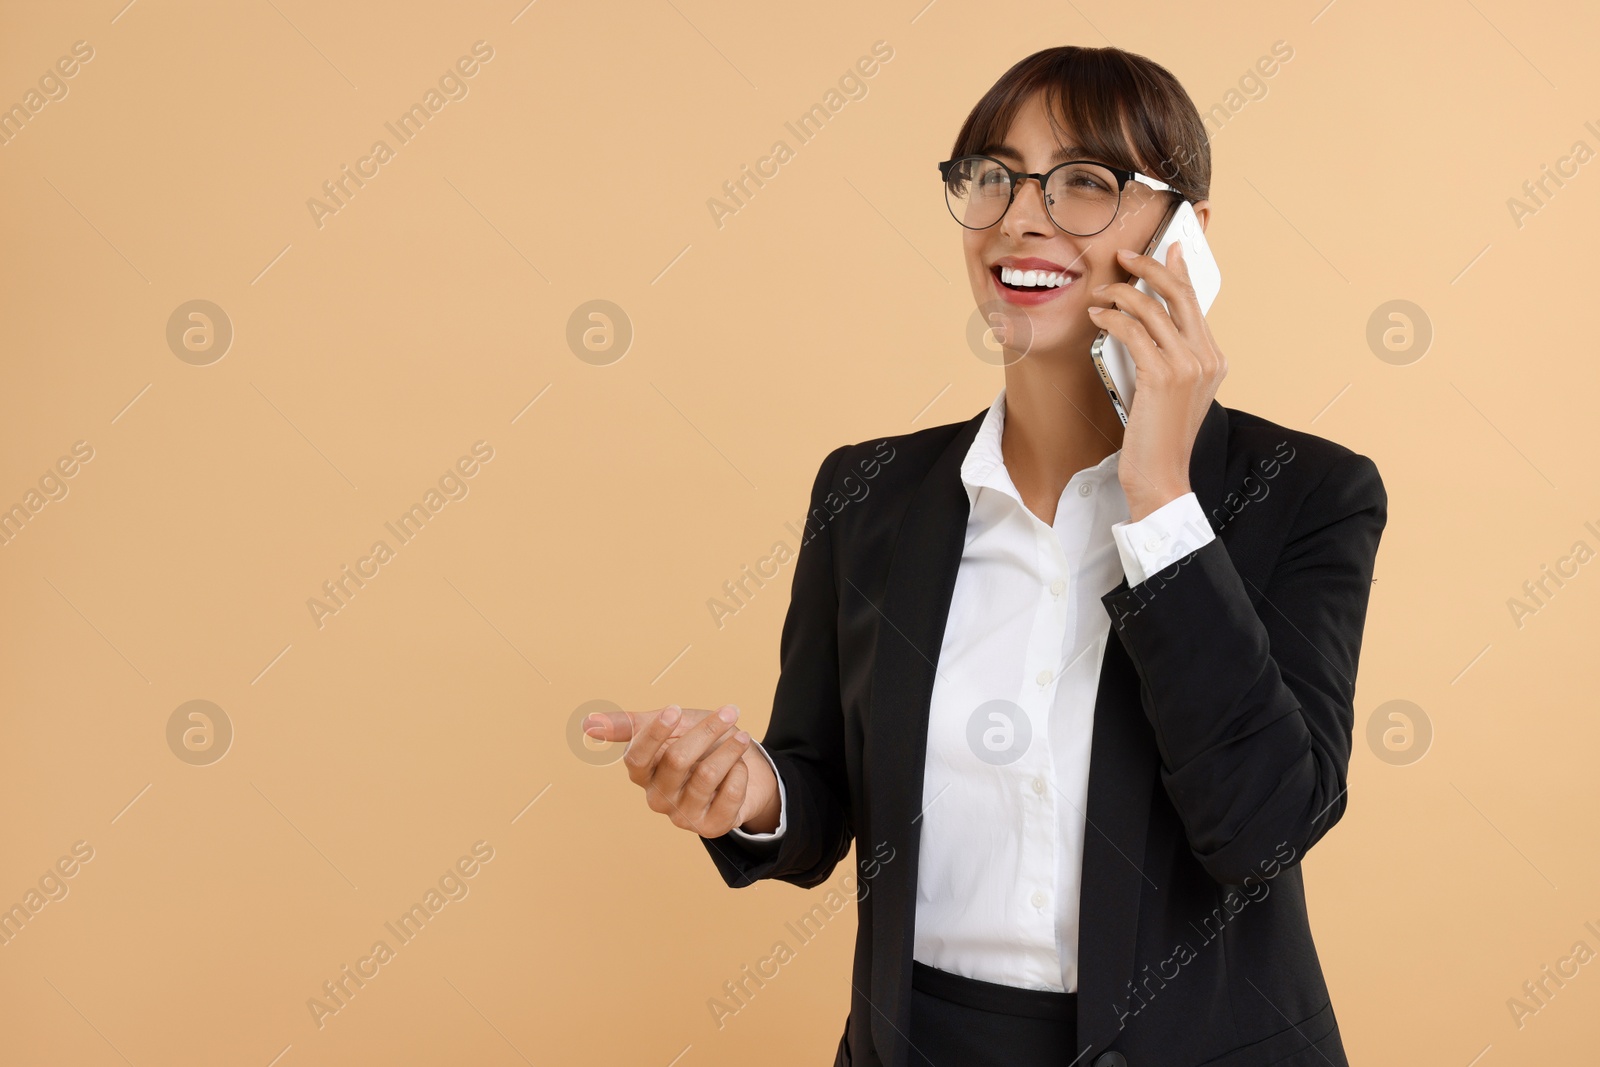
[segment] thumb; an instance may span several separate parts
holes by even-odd
[[[599,712],[592,713],[585,717],[582,726],[583,732],[593,739],[614,742],[627,742],[648,726],[654,717],[659,715],[660,711],[638,712],[624,712],[615,713]]]

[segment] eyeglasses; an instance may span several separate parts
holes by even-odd
[[[1043,174],[1016,171],[992,157],[973,155],[939,163],[947,205],[953,217],[965,228],[979,230],[994,226],[1005,215],[1024,179],[1032,178],[1040,183],[1048,215],[1060,229],[1077,236],[1091,236],[1105,230],[1117,216],[1125,186],[1132,180],[1159,192],[1174,191],[1170,185],[1141,173],[1087,160],[1065,161]]]

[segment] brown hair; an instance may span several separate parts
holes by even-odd
[[[951,158],[984,153],[984,149],[1002,142],[1019,107],[1041,89],[1052,127],[1061,132],[1057,113],[1064,114],[1077,136],[1077,141],[1095,160],[1146,173],[1169,184],[1191,202],[1208,198],[1212,162],[1208,136],[1194,103],[1172,73],[1148,58],[1113,47],[1058,46],[1034,53],[1012,66],[971,110],[956,139]]]

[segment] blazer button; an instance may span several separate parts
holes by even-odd
[[[1096,1058],[1093,1067],[1128,1067],[1128,1061],[1122,1053],[1115,1051],[1109,1051]]]

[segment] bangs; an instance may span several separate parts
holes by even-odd
[[[1090,158],[1121,168],[1140,171],[1168,183],[1189,200],[1203,200],[1209,196],[1210,152],[1208,135],[1192,100],[1171,73],[1148,59],[1119,49],[1063,46],[1035,53],[1010,68],[973,108],[956,139],[950,158],[979,154],[1003,142],[1019,109],[1039,92],[1060,143],[1075,142]],[[1061,124],[1063,118],[1071,129],[1071,138]]]

